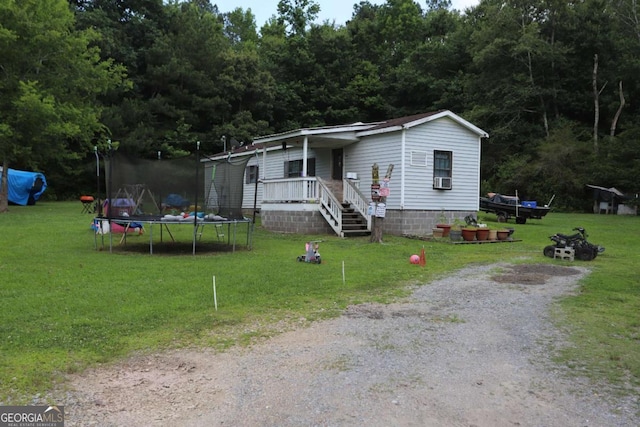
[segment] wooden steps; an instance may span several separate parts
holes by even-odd
[[[367,230],[367,224],[366,219],[359,214],[350,204],[344,203],[342,206],[342,231],[345,237],[365,236],[371,234],[371,232]]]

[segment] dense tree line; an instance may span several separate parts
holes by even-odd
[[[248,142],[256,136],[303,127],[385,119],[445,108],[450,109],[490,133],[482,152],[482,190],[512,193],[516,190],[532,199],[546,200],[555,193],[555,207],[588,210],[592,204],[585,184],[613,186],[628,192],[640,191],[637,179],[640,169],[640,105],[634,102],[640,95],[640,6],[633,0],[481,0],[477,6],[464,11],[452,10],[449,0],[389,0],[380,6],[364,1],[355,4],[351,19],[343,25],[317,21],[320,6],[313,0],[281,0],[271,19],[259,28],[250,9],[222,13],[208,0],[1,0],[0,15],[0,152],[4,161],[25,168],[37,167],[51,177],[58,197],[67,197],[92,188],[93,146],[104,150],[109,141],[125,152],[153,158],[159,150],[170,156],[192,150],[197,140],[208,153],[223,150],[222,137]],[[63,50],[56,43],[74,45]]]

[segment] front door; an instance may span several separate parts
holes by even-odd
[[[331,174],[332,174],[331,178],[334,180],[343,180],[343,149],[341,148],[332,150],[332,169]]]

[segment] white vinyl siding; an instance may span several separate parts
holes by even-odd
[[[478,210],[479,183],[480,139],[478,135],[462,127],[451,119],[443,118],[405,130],[404,200],[401,196],[403,174],[401,158],[402,150],[402,131],[366,136],[361,142],[345,148],[345,172],[357,172],[362,191],[367,195],[372,181],[371,168],[374,163],[378,163],[381,179],[383,178],[389,164],[395,164],[390,183],[390,195],[387,199],[387,209],[434,210]],[[450,151],[453,159],[452,172],[452,190],[447,191],[436,190],[432,189],[434,164],[433,154],[435,150]]]
[[[398,209],[400,205],[401,189],[401,132],[391,132],[382,134],[367,136],[361,142],[352,145],[345,148],[344,153],[345,172],[356,172],[357,176],[360,181],[360,190],[366,195],[370,194],[370,189],[372,182],[372,165],[378,163],[380,181],[383,179],[390,164],[394,165],[389,187],[390,187],[390,194],[387,198],[387,209]]]
[[[408,129],[405,137],[406,143],[405,200],[404,209],[428,210],[477,210],[479,201],[480,140],[478,135],[460,126],[452,120],[444,118]],[[445,191],[433,189],[434,163],[434,151],[448,151],[452,153],[452,189]],[[427,151],[427,161],[425,166],[411,165],[411,151]]]

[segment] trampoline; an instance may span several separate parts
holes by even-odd
[[[105,237],[108,233],[108,244],[110,252],[114,249],[114,232],[122,233],[116,238],[118,246],[127,246],[131,229],[134,225],[138,231],[136,239],[145,234],[149,237],[148,247],[150,255],[154,253],[154,246],[166,242],[174,244],[190,242],[192,247],[191,253],[195,255],[198,247],[224,247],[233,251],[241,244],[250,250],[254,220],[244,217],[242,210],[242,199],[245,171],[248,158],[237,160],[227,159],[208,163],[206,170],[201,165],[198,143],[195,153],[182,157],[163,160],[158,152],[158,160],[133,158],[110,151],[105,159],[106,197],[101,207],[104,214],[93,219],[97,222],[94,245],[97,250],[106,247]]]
[[[133,224],[141,224],[144,230],[143,234],[138,232],[138,240],[141,236],[148,235],[148,248],[149,254],[154,254],[154,237],[156,245],[166,243],[165,234],[168,235],[169,243],[174,244],[186,241],[184,233],[179,234],[174,231],[176,227],[193,227],[193,233],[190,233],[190,242],[192,246],[192,254],[196,254],[198,247],[212,247],[220,249],[220,245],[227,245],[234,253],[237,247],[241,246],[247,249],[251,249],[252,241],[253,224],[252,220],[247,218],[230,220],[224,219],[205,219],[199,220],[194,224],[193,219],[188,218],[184,220],[172,219],[156,216],[138,216],[134,217],[115,217],[110,219],[105,217],[98,217],[94,219],[100,222],[100,230],[108,229],[108,232],[95,232],[95,249],[107,246],[104,238],[107,234],[109,238],[108,244],[111,252],[114,247],[114,236],[115,232],[111,232],[114,223],[123,227],[123,232],[116,239],[118,245],[128,245],[129,231]],[[246,239],[242,242],[238,240],[241,236]],[[102,236],[100,243],[98,240],[98,236]],[[154,228],[156,232],[154,236]]]

